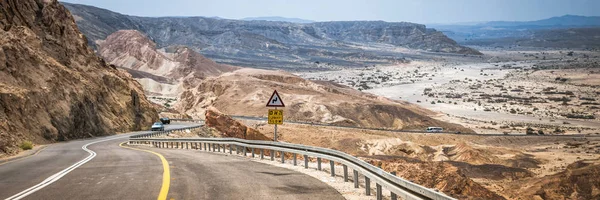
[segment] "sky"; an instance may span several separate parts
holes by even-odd
[[[600,0],[293,0],[170,0],[58,0],[66,2],[90,5],[129,15],[153,17],[164,16],[201,16],[212,17],[216,16],[229,19],[239,19],[247,17],[277,16],[322,21],[380,20],[394,22],[402,21],[429,24],[441,23],[445,24],[463,22],[504,21],[530,21],[565,15],[600,16]]]

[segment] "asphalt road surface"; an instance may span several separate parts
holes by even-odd
[[[163,184],[163,166],[160,158],[152,153],[124,148],[118,145],[128,140],[128,136],[145,132],[137,132],[93,139],[73,141],[51,145],[35,155],[9,163],[0,163],[0,199],[157,199]],[[168,161],[170,172],[170,187],[166,199],[332,199],[344,199],[337,191],[319,180],[295,171],[255,162],[241,157],[197,151],[149,148],[141,147],[161,154]],[[166,127],[168,129],[182,128],[193,124],[173,124]],[[85,163],[81,163],[82,160],[89,160]]]

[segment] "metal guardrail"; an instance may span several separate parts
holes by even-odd
[[[387,128],[373,128],[369,127],[349,126],[329,124],[315,122],[295,121],[286,121],[285,123],[299,124],[328,127],[342,128],[357,129],[364,130],[385,131],[389,132],[406,133],[417,133],[440,134],[448,134],[469,135],[484,136],[482,137],[497,136],[522,137],[565,137],[569,138],[590,137],[600,137],[600,135],[585,134],[581,134],[551,135],[553,134],[544,135],[530,134],[532,135],[514,133],[510,134],[505,134],[501,133],[497,134],[487,134],[467,133],[453,132],[447,131],[435,132],[431,132],[415,130],[403,130]],[[248,120],[265,121],[268,119],[265,117],[243,116],[233,115],[232,118],[237,119]]]
[[[169,119],[172,121],[178,121],[193,122],[203,122],[206,120],[196,119]]]
[[[227,146],[229,149],[229,155],[234,147],[238,155],[243,148],[243,155],[247,157],[247,150],[249,148],[254,158],[256,150],[260,150],[260,157],[263,158],[264,154],[264,150],[270,150],[271,160],[274,160],[275,152],[280,152],[281,162],[285,163],[285,153],[292,154],[295,166],[298,153],[304,156],[305,164],[305,168],[308,168],[308,156],[317,158],[318,169],[321,170],[321,159],[324,158],[330,161],[331,171],[331,176],[335,176],[335,163],[342,164],[344,171],[344,181],[348,182],[348,168],[353,170],[354,187],[358,189],[358,173],[362,174],[365,178],[365,184],[366,194],[370,196],[370,180],[374,181],[376,185],[376,193],[377,199],[382,199],[382,186],[390,191],[394,200],[398,195],[403,199],[427,199],[442,200],[455,199],[444,194],[406,180],[385,171],[353,156],[347,154],[336,150],[295,144],[266,141],[247,140],[234,138],[197,138],[165,139],[141,137],[131,137],[128,143],[132,145],[148,145],[159,148],[183,148],[184,144],[188,150],[190,147],[202,150],[202,144],[205,150],[211,151],[211,145],[213,152],[221,152],[221,148],[225,154]]]
[[[134,135],[129,137],[130,139],[137,138],[149,138],[156,137],[160,136],[167,135],[170,133],[180,131],[191,130],[199,128],[203,126],[204,125],[196,125],[198,126],[194,126],[176,129],[172,129],[164,131],[154,131],[147,133]]]

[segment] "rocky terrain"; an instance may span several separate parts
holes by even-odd
[[[222,112],[231,115],[256,116],[264,117],[267,113],[265,104],[275,87],[286,104],[284,111],[285,119],[295,121],[307,121],[340,125],[398,129],[415,130],[423,130],[429,126],[441,126],[450,131],[472,132],[460,126],[436,120],[429,117],[435,113],[415,105],[400,101],[395,101],[364,93],[341,85],[324,82],[309,81],[285,72],[244,68],[239,70],[216,77],[209,78],[197,85],[189,85],[181,95],[174,108],[195,118],[202,118],[207,107],[213,106]]]
[[[0,128],[0,157],[18,152],[17,146],[26,140],[38,144],[111,134],[118,132],[138,130],[148,127],[157,118],[157,114],[145,96],[139,84],[126,73],[108,65],[89,48],[85,36],[79,32],[74,20],[66,8],[54,0],[6,0],[0,2],[0,66]]]
[[[110,35],[104,40],[98,41],[98,54],[104,58],[110,64],[126,69],[137,81],[141,83],[147,95],[155,97],[175,99],[183,89],[182,85],[185,78],[191,84],[210,76],[216,76],[226,72],[235,70],[237,67],[222,64],[218,64],[185,46],[171,46],[159,49],[154,42],[140,32],[135,30],[120,30]],[[163,105],[175,102],[161,102]]]
[[[293,124],[285,123],[278,128],[278,137],[280,141],[335,149],[358,157],[389,172],[394,172],[401,177],[460,199],[593,199],[597,197],[600,160],[599,153],[600,138],[571,138],[528,136],[513,137],[497,136],[416,133],[403,133]],[[263,121],[247,120],[242,121],[244,125],[220,113],[214,107],[206,111],[206,119],[220,133],[212,134],[219,137],[254,138],[260,140],[273,139],[273,126]],[[246,132],[252,133],[252,137],[246,136]],[[225,132],[233,133],[225,136]]]
[[[423,25],[405,22],[395,23],[375,21],[322,22],[305,24],[269,21],[250,21],[221,19],[198,17],[163,17],[157,18],[128,16],[89,6],[64,3],[76,18],[78,25],[92,44],[119,30],[128,29],[137,30],[147,35],[161,47],[176,45],[185,45],[220,63],[230,64],[238,66],[261,68],[275,68],[293,70],[319,69],[312,65],[323,63],[324,67],[329,69],[337,67],[361,67],[367,65],[404,62],[406,55],[394,49],[399,48],[419,49],[423,51],[472,55],[480,55],[481,53],[473,49],[461,46],[438,31],[427,28]]]

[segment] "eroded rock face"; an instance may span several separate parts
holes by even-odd
[[[534,186],[532,188],[529,192],[536,191],[533,195],[529,196],[530,198],[539,197],[542,199],[600,199],[600,165],[597,160],[595,161],[579,161],[569,165],[564,171],[538,180],[532,181]]]
[[[434,188],[452,197],[460,199],[479,199],[500,200],[505,198],[487,189],[466,176],[457,168],[448,163],[440,162],[418,162],[402,159],[379,160],[373,159],[367,159],[367,162],[380,167],[386,171],[391,172],[396,172],[398,176],[428,188]]]
[[[74,20],[68,11],[55,0],[6,0],[0,2],[0,66],[0,118],[0,156],[17,152],[16,145],[25,140],[41,143],[112,134],[125,131],[136,130],[149,126],[157,118],[157,114],[145,97],[140,85],[124,72],[108,66],[88,48],[86,39],[78,30]]]
[[[222,133],[221,137],[229,137],[245,139],[250,140],[262,140],[269,141],[270,139],[265,136],[261,133],[255,129],[248,127],[245,125],[220,112],[215,108],[210,108],[206,110],[205,117],[206,121],[205,122],[206,126],[214,128]]]
[[[418,49],[424,51],[450,53],[469,55],[482,55],[478,51],[458,44],[441,32],[419,24],[403,22],[363,21],[338,21],[301,24],[295,23],[268,21],[251,21],[207,18],[203,17],[166,17],[156,18],[129,16],[90,6],[64,3],[77,17],[77,22],[84,34],[90,38],[90,43],[102,40],[117,30],[129,29],[138,30],[149,36],[160,46],[185,45],[220,63],[226,63],[238,66],[295,70],[320,69],[313,66],[315,61],[326,62],[328,67],[362,67],[376,63],[396,64],[406,62],[407,55],[392,51],[388,48],[401,48]]]
[[[106,37],[106,40],[98,41],[98,53],[110,64],[127,69],[142,85],[147,94],[151,96],[158,96],[177,97],[182,90],[182,80],[186,79],[191,83],[212,76],[217,76],[225,72],[232,71],[239,68],[229,65],[219,64],[184,46],[171,46],[162,49],[158,49],[156,44],[150,39],[139,31],[133,30],[120,30]]]

